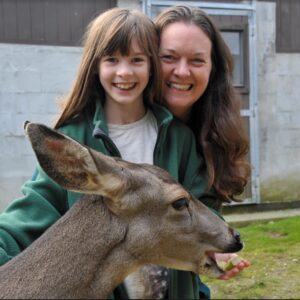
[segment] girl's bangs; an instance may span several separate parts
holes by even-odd
[[[128,26],[124,26],[118,31],[107,41],[107,45],[104,50],[103,54],[108,56],[112,55],[117,52],[120,52],[121,55],[126,56],[130,54],[132,40],[134,39],[136,40],[139,47],[146,55],[150,56],[151,54],[149,50],[150,46],[148,45],[148,41],[145,37],[144,35],[145,33],[140,30],[135,26],[128,28]]]

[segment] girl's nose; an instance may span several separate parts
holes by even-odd
[[[120,63],[116,72],[117,75],[120,76],[132,75],[133,73],[133,71],[129,64],[127,62],[124,62]]]
[[[188,64],[185,60],[180,60],[175,66],[174,70],[174,74],[181,77],[185,77],[190,76],[190,72]]]

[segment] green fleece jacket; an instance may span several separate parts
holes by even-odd
[[[6,262],[27,247],[64,214],[79,198],[80,194],[68,191],[62,188],[48,177],[38,166],[34,177],[23,185],[22,190],[24,196],[13,201],[0,216],[0,265]],[[164,107],[154,104],[151,108],[157,120],[158,128],[158,137],[154,152],[154,164],[166,170],[199,200],[203,197],[206,186],[206,177],[202,175],[205,168],[203,159],[197,154],[194,136],[190,130],[180,122],[174,119],[171,113]],[[85,112],[67,124],[60,128],[60,131],[78,141],[98,151],[111,156],[120,156],[119,151],[107,135],[108,131],[102,107],[98,100],[94,114]],[[173,299],[199,299],[199,287],[197,275],[189,272],[170,270],[168,298]],[[128,298],[123,285],[116,288],[111,298]]]

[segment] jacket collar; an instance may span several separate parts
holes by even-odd
[[[102,103],[101,103],[100,99],[97,99],[95,113],[93,117],[93,134],[94,136],[99,135],[108,135],[108,130],[107,123]],[[163,106],[156,103],[153,103],[148,106],[152,111],[154,115],[156,118],[159,131],[163,129],[163,128],[167,128],[172,121],[173,120],[173,116],[169,110]]]
[[[96,101],[96,105],[95,112],[93,118],[93,123],[94,129],[93,134],[94,136],[95,131],[102,132],[102,134],[108,135],[108,130],[107,123],[103,107],[102,103],[100,99],[97,99]]]

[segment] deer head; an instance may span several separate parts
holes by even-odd
[[[217,277],[224,273],[216,264],[211,254],[215,252],[235,252],[241,250],[243,245],[238,234],[223,221],[173,179],[167,172],[158,167],[146,164],[136,164],[127,162],[119,158],[109,157],[81,144],[74,140],[43,125],[27,122],[25,128],[42,169],[56,182],[64,188],[69,190],[86,194],[99,195],[99,201],[103,201],[111,213],[127,225],[126,248],[130,255],[135,258],[138,266],[149,263],[157,264],[176,269],[191,271]]]

